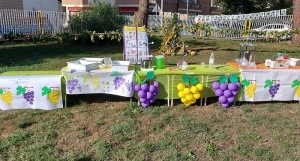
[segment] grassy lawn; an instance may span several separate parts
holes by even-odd
[[[129,99],[115,96],[92,94],[94,95],[82,95],[68,96],[68,108],[50,111],[36,110],[20,110],[0,111],[0,160],[147,160],[260,160],[299,160],[300,152],[300,120],[300,108],[298,102],[277,102],[243,103],[239,106],[233,106],[227,109],[222,108],[215,98],[208,98],[208,106],[203,107],[197,106],[185,107],[179,101],[175,101],[175,107],[166,107],[166,101],[158,101],[146,109],[136,105],[129,107]],[[22,70],[58,70],[67,65],[66,62],[84,57],[99,57],[110,56],[114,60],[122,60],[122,45],[83,46],[77,45],[66,45],[54,44],[0,44],[0,72]],[[174,64],[179,60],[184,59],[191,63],[199,64],[204,61],[207,65],[210,54],[214,51],[217,64],[224,64],[234,60],[237,56],[239,49],[239,45],[242,41],[222,39],[200,39],[186,38],[186,42],[192,50],[199,52],[196,56],[177,57],[166,57],[167,64]],[[267,58],[273,58],[278,51],[285,53],[292,57],[299,57],[300,48],[291,46],[289,42],[252,42],[258,44],[256,61],[263,62]],[[151,46],[151,52],[156,56],[161,38],[153,37],[155,44]]]

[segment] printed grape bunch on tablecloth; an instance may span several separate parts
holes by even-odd
[[[138,92],[139,101],[140,101],[142,106],[145,108],[149,107],[152,102],[153,104],[156,100],[156,97],[158,93],[158,89],[160,85],[160,83],[156,81],[152,82],[154,83],[152,84],[151,85],[149,81],[154,79],[154,72],[152,71],[148,72],[147,73],[146,78],[142,81],[140,76],[136,73],[136,84],[134,85],[134,89],[137,93]]]
[[[23,86],[25,87],[19,86],[15,89],[17,90],[17,95],[23,95],[23,97],[29,104],[33,105],[34,99],[34,94],[35,94],[33,90],[33,87],[31,87]]]
[[[71,79],[66,81],[66,86],[69,93],[73,93],[73,92],[76,88],[80,91],[81,91],[81,87],[79,83],[78,85],[78,79],[77,78],[73,78]]]
[[[242,79],[242,84],[245,89],[244,90],[246,94],[249,98],[253,98],[256,90],[257,84],[256,85],[256,80],[250,80],[244,79],[243,81]]]
[[[269,86],[269,90],[268,90],[270,94],[271,97],[274,98],[278,91],[280,87],[280,80],[271,80],[269,79],[265,81],[265,83],[264,88],[268,88]]]
[[[42,96],[47,96],[48,100],[54,104],[55,105],[57,105],[59,101],[60,93],[59,87],[50,87],[44,86],[42,89]]]
[[[300,97],[300,81],[296,79],[295,79],[292,84],[292,88],[296,88],[296,93],[295,93],[299,99]]]
[[[222,107],[226,108],[230,107],[228,106],[235,101],[235,97],[238,93],[238,91],[241,86],[241,85],[238,81],[238,76],[235,74],[231,74],[233,75],[228,75],[222,76],[220,77],[219,82],[213,82],[212,84],[212,88],[215,89],[215,95],[219,97],[218,100],[220,103]]]
[[[0,91],[1,100],[8,104],[8,105],[12,105],[13,98],[12,97],[12,92],[9,87],[5,87],[7,88],[1,88]]]
[[[184,83],[183,83],[180,83],[177,85],[178,95],[181,99],[181,102],[187,107],[192,106],[190,105],[195,104],[197,99],[201,98],[201,93],[200,93],[203,89],[204,88],[202,84],[198,83],[197,77],[193,76],[190,77],[186,74],[182,76]],[[185,83],[188,84],[187,86],[184,84]]]

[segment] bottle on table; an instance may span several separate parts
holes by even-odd
[[[212,52],[209,59],[209,68],[212,69],[214,68],[214,64],[215,58],[214,57],[214,53]]]

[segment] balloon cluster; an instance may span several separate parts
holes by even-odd
[[[147,83],[141,84],[143,85],[137,84],[136,85],[135,83],[134,90],[138,92],[139,100],[140,101],[142,106],[145,108],[149,107],[150,103],[152,103],[156,101],[156,96],[158,93],[158,89],[160,85],[160,83],[156,81],[154,81],[152,85],[150,85]]]
[[[231,102],[232,104],[235,100],[235,97],[238,93],[238,91],[241,86],[242,85],[238,82],[233,83],[233,82],[228,84],[224,83],[214,82],[213,81],[212,88],[215,89],[215,95],[219,97],[218,100],[221,104],[222,107],[227,108],[228,108]]]
[[[196,102],[196,99],[199,99],[201,96],[200,91],[204,90],[203,89],[203,85],[199,83],[190,87],[191,88],[186,87],[183,83],[179,83],[177,86],[178,91],[179,89],[178,95],[181,99],[181,103],[182,101],[187,107]]]

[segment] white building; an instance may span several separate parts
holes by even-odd
[[[62,11],[62,5],[61,0],[0,0],[0,9],[13,9],[28,10],[32,10],[39,11],[37,10],[46,11]]]

